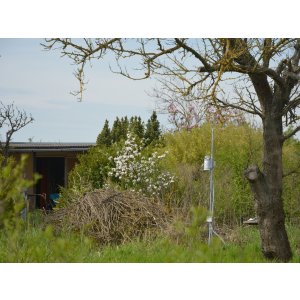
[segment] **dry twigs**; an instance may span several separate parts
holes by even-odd
[[[162,206],[136,193],[128,191],[119,191],[111,189],[104,189],[90,192],[80,199],[78,199],[67,206],[58,210],[47,216],[47,223],[51,224],[57,229],[65,229],[75,231],[83,232],[101,244],[119,244],[137,238],[151,237],[157,234],[161,229],[165,228],[168,220],[167,216]]]

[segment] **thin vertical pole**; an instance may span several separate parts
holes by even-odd
[[[225,246],[225,243],[221,236],[214,230],[214,204],[215,200],[214,183],[214,169],[215,165],[214,158],[214,129],[212,128],[211,148],[210,163],[211,161],[210,170],[210,199],[209,208],[208,227],[209,231],[208,236],[208,245],[210,245],[213,234],[215,234],[222,242]]]
[[[210,165],[210,190],[209,209],[209,217],[208,228],[209,232],[208,239],[208,245],[210,245],[212,236],[213,234],[213,222],[214,202],[214,180],[213,176],[214,162],[214,129],[212,128],[211,146]]]
[[[214,130],[212,127],[211,149],[211,165],[210,178],[210,182],[211,188],[210,186],[211,194],[211,215],[213,218],[214,208],[214,163],[215,165],[214,160]]]

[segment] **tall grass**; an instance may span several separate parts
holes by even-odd
[[[271,263],[276,261],[266,260],[260,250],[260,240],[257,228],[249,227],[240,227],[231,232],[231,240],[227,240],[225,245],[215,236],[212,243],[209,247],[206,242],[193,239],[189,244],[183,243],[179,244],[167,238],[160,238],[150,243],[146,242],[137,241],[118,246],[110,247],[106,247],[99,251],[97,261],[100,262],[116,262],[121,263],[128,262],[137,263],[135,262],[154,263],[243,263]],[[295,241],[293,237],[299,236],[299,229],[292,227],[287,227],[291,238],[291,242],[294,255],[292,262],[300,262],[299,243]]]
[[[88,262],[93,261],[93,243],[85,237],[79,235],[67,233],[62,233],[59,235],[55,235],[50,225],[44,229],[31,227],[22,227],[16,228],[13,230],[2,230],[0,234],[0,262],[26,263],[65,262]]]
[[[207,246],[207,240],[199,236],[195,238],[195,232],[185,229],[185,239],[181,239],[177,241],[167,236],[157,238],[151,241],[135,240],[119,245],[99,247],[91,240],[82,235],[73,233],[62,232],[56,235],[49,226],[44,229],[38,228],[30,227],[26,229],[24,228],[14,232],[6,232],[2,230],[0,233],[0,262],[34,263],[139,263],[256,263],[258,262],[263,263],[269,262],[263,256],[260,249],[260,239],[257,227],[238,227],[233,230],[228,230],[225,237],[225,246],[215,235],[211,245]],[[294,256],[292,262],[300,263],[300,229],[289,224],[287,227]]]

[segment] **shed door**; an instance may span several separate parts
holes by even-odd
[[[36,194],[41,194],[45,193],[48,201],[50,194],[55,194],[59,193],[59,186],[65,186],[65,158],[61,157],[37,157],[36,160],[36,172],[40,174],[42,177],[37,184],[36,189]],[[36,208],[42,208],[46,206],[45,200],[41,197],[37,197],[36,204]]]

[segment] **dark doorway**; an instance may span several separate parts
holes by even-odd
[[[36,194],[45,194],[47,197],[37,197],[36,202],[36,208],[47,208],[47,204],[49,203],[51,195],[59,193],[59,187],[64,186],[65,182],[65,159],[62,157],[40,157],[36,159],[36,172],[40,174],[42,177],[38,182],[36,186]]]

